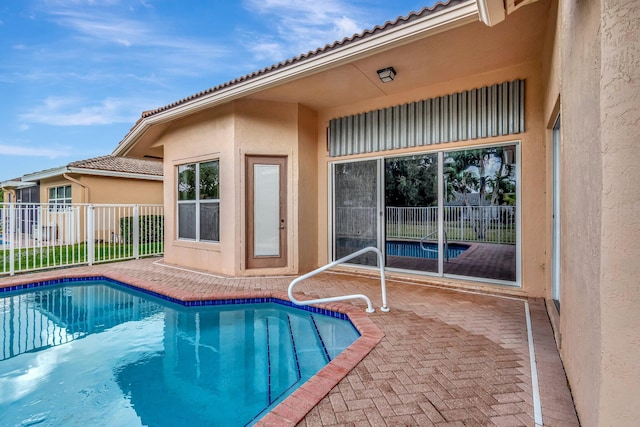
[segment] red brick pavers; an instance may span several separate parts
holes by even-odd
[[[331,305],[361,320],[365,339],[359,340],[263,419],[259,424],[271,426],[419,426],[534,426],[534,396],[526,321],[525,300],[443,289],[428,284],[389,280],[387,284],[390,313],[364,314],[365,303],[359,300]],[[267,278],[228,278],[185,271],[157,265],[157,259],[141,260],[61,270],[0,279],[0,287],[18,283],[32,282],[55,276],[106,275],[182,299],[212,298],[272,294],[283,295],[293,277]],[[579,425],[543,302],[529,299],[543,425],[556,426]],[[378,307],[381,301],[379,280],[344,274],[324,273],[299,284],[295,291],[298,299],[365,293]]]

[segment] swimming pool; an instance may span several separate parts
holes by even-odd
[[[434,243],[423,243],[421,248],[420,242],[398,241],[387,241],[386,246],[387,255],[392,256],[411,257],[429,259],[438,259],[438,246]],[[467,245],[455,243],[450,243],[447,245],[448,251],[448,259],[456,258],[470,247]]]
[[[104,425],[107,419],[111,425],[247,425],[256,421],[360,336],[344,315],[314,308],[307,310],[291,307],[292,303],[272,298],[249,299],[229,301],[192,301],[189,307],[124,288],[111,281],[93,280],[19,291],[0,294],[0,412],[7,425],[93,425]]]

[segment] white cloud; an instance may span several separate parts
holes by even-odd
[[[70,149],[67,147],[60,148],[40,147],[30,147],[0,144],[0,155],[34,157],[44,157],[52,159],[60,157],[67,157],[70,153]]]
[[[358,33],[362,31],[362,27],[358,23],[352,19],[345,16],[337,19],[334,23],[334,30],[335,34],[339,35],[343,35],[345,37],[351,36]]]
[[[20,115],[20,119],[25,122],[58,126],[77,126],[106,125],[116,123],[132,123],[138,118],[140,113],[145,107],[137,100],[108,98],[98,102],[89,102],[83,99],[74,97],[48,97],[39,105],[33,108],[27,113]]]
[[[252,52],[255,59],[261,61],[273,60],[279,58],[285,57],[288,53],[286,48],[284,44],[278,42],[273,39],[267,40],[266,41],[264,36],[262,41],[248,44],[247,48]]]
[[[340,0],[328,0],[320,2],[304,0],[248,0],[246,7],[265,15],[272,21],[277,31],[276,39],[266,44],[262,43],[254,44],[250,41],[246,43],[257,59],[268,57],[279,60],[313,50],[317,48],[360,32],[366,27],[364,20],[358,19],[359,15],[364,17],[365,11],[357,9],[348,2]]]
[[[190,55],[198,57],[215,57],[226,53],[226,49],[218,47],[210,42],[205,43],[196,39],[175,36],[168,32],[154,27],[143,21],[130,19],[109,13],[85,12],[74,10],[60,10],[50,13],[55,17],[59,25],[72,29],[84,38],[92,43],[103,43],[121,45],[127,47],[133,46],[147,48],[152,47],[173,50],[182,52],[186,55]]]

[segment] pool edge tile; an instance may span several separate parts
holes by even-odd
[[[20,290],[31,289],[36,286],[49,286],[75,282],[81,280],[103,280],[125,288],[154,296],[186,307],[233,304],[249,301],[253,303],[260,302],[273,302],[319,314],[348,319],[360,335],[360,337],[262,418],[256,421],[257,426],[295,426],[341,381],[368,355],[383,338],[384,334],[362,307],[336,302],[330,303],[298,306],[290,301],[287,293],[279,290],[263,290],[241,291],[234,290],[227,292],[197,295],[184,290],[177,290],[157,282],[132,277],[123,273],[104,271],[92,273],[67,274],[63,273],[47,275],[34,280],[24,276],[17,280],[11,280],[7,283],[0,283],[0,293],[7,289]]]

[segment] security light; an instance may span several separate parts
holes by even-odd
[[[396,72],[393,67],[388,67],[383,69],[377,70],[377,73],[381,81],[384,83],[393,81],[396,75]]]

